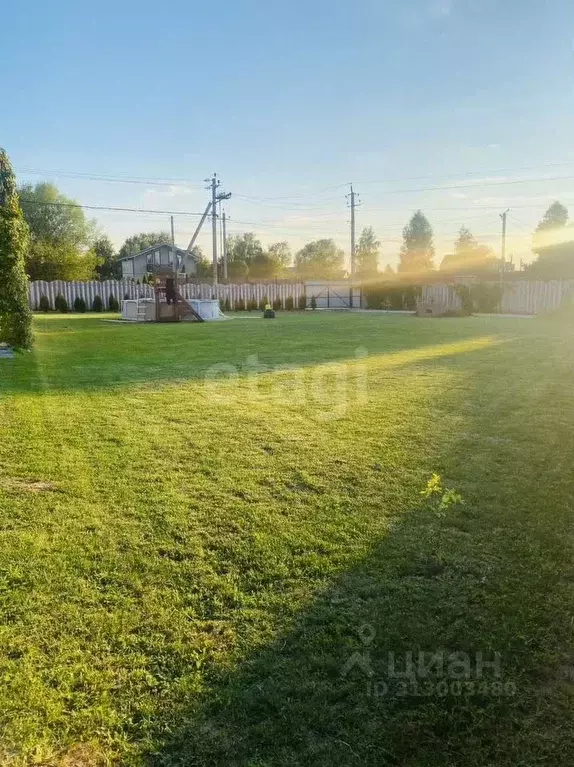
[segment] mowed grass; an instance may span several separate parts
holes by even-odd
[[[571,765],[574,752],[573,548],[574,358],[573,329],[557,321],[480,318],[432,320],[377,314],[281,313],[276,321],[242,318],[220,323],[130,326],[102,321],[101,317],[37,316],[35,352],[0,362],[0,765],[239,765],[243,767],[362,765]],[[418,666],[409,678],[393,676],[421,652],[467,658],[466,676],[451,665],[428,677]],[[464,499],[444,504],[421,494],[433,472]],[[500,653],[500,675],[476,665],[479,652],[487,662]]]

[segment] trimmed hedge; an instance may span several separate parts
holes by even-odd
[[[54,304],[56,312],[63,313],[67,313],[69,309],[67,300],[62,294],[58,294],[55,299]]]
[[[85,313],[87,309],[86,303],[83,298],[78,296],[74,301],[73,308],[74,312],[81,313]]]
[[[98,295],[96,295],[93,301],[92,306],[92,311],[95,312],[102,312],[103,310],[103,303],[101,297]]]
[[[38,307],[38,311],[46,313],[50,311],[51,309],[50,301],[46,295],[42,294],[39,301]]]
[[[387,282],[385,283],[374,283],[364,286],[363,293],[368,309],[412,310],[416,310],[417,298],[421,295],[422,287],[418,285],[406,284],[392,284]]]
[[[118,313],[120,310],[120,306],[118,301],[114,295],[110,295],[108,302],[108,310],[113,313]]]

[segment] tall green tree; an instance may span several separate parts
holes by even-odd
[[[337,247],[333,239],[320,239],[307,244],[295,255],[295,263],[297,274],[304,279],[341,279],[344,275],[344,252]]]
[[[249,271],[249,265],[242,259],[237,258],[228,262],[228,279],[231,281],[243,281],[247,278]]]
[[[533,236],[533,250],[537,255],[537,260],[527,269],[531,276],[544,279],[574,278],[574,226],[569,223],[568,209],[556,200],[550,205],[536,229]]]
[[[371,279],[377,276],[378,272],[380,247],[381,243],[377,239],[374,231],[372,227],[365,227],[362,231],[358,243],[356,253],[356,276],[363,279]]]
[[[20,198],[22,210],[30,231],[30,242],[27,256],[26,267],[30,278],[34,280],[75,279],[88,279],[94,276],[95,258],[88,252],[95,236],[95,223],[85,217],[83,210],[75,201],[61,194],[54,184],[42,182],[35,185],[25,184],[20,187]]]
[[[554,201],[548,208],[536,228],[537,232],[560,229],[564,227],[568,224],[569,216],[567,208],[558,201]]]
[[[79,281],[93,279],[96,275],[97,259],[93,250],[82,253],[73,244],[65,242],[55,243],[48,240],[42,240],[32,239],[29,250],[29,255],[27,261],[27,268],[30,279],[52,281],[56,280]]]
[[[150,247],[164,243],[171,243],[171,234],[166,231],[161,231],[157,232],[143,232],[135,234],[125,240],[118,253],[118,258],[122,258],[128,256],[136,254]]]
[[[117,255],[114,247],[110,239],[106,236],[100,236],[94,242],[91,251],[96,261],[96,266],[95,268],[98,279],[103,280],[107,280],[120,279],[122,275],[121,264],[117,259]]]
[[[16,349],[26,349],[31,348],[33,341],[31,317],[28,301],[28,282],[25,269],[25,262],[29,233],[20,205],[14,174],[5,150],[0,148],[0,341],[7,343]]]
[[[196,278],[200,280],[211,280],[213,272],[212,268],[212,264],[205,255],[201,247],[196,245],[192,248],[191,253],[195,259],[196,265]]]
[[[250,279],[267,280],[276,277],[281,268],[279,263],[268,253],[264,252],[256,255],[248,265],[248,275]]]
[[[269,256],[277,265],[277,271],[281,271],[290,266],[292,262],[292,254],[288,242],[284,241],[273,243],[268,247],[267,252]]]
[[[398,271],[404,273],[424,273],[433,269],[434,248],[433,241],[433,230],[427,219],[421,211],[417,210],[403,230],[403,244],[400,251],[400,257]]]
[[[269,280],[277,277],[282,274],[285,269],[290,263],[292,258],[288,243],[284,241],[271,244],[266,251],[257,252],[251,259],[248,264],[248,275],[250,279]]]
[[[241,235],[232,235],[227,238],[227,248],[228,264],[237,260],[244,262],[249,265],[256,257],[262,255],[264,251],[261,243],[257,238],[253,232],[246,232]]]
[[[496,269],[498,262],[491,248],[478,242],[467,227],[461,226],[454,244],[454,253],[444,255],[440,265],[440,270],[461,274],[478,274]]]

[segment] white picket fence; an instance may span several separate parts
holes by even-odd
[[[71,310],[77,297],[83,298],[89,310],[92,306],[95,297],[99,296],[106,308],[111,295],[120,301],[126,297],[133,298],[153,297],[153,289],[146,285],[138,285],[130,280],[111,280],[107,281],[74,282],[56,281],[52,282],[36,281],[29,284],[29,301],[32,309],[38,309],[41,296],[46,296],[53,310],[56,295],[63,294]],[[224,302],[228,299],[231,309],[235,309],[239,302],[255,301],[259,304],[266,297],[271,303],[279,297],[284,307],[287,297],[292,297],[296,308],[301,295],[307,295],[307,303],[315,292],[315,285],[298,282],[294,283],[220,284],[216,285],[188,283],[180,287],[185,298],[218,299]],[[574,280],[556,280],[547,282],[515,280],[505,283],[501,309],[502,313],[537,314],[558,309],[567,293],[574,297]],[[460,309],[460,300],[451,284],[433,284],[422,287],[422,301],[439,303],[449,309]],[[321,285],[322,289],[329,287],[326,283]]]
[[[130,280],[111,280],[107,281],[72,282],[58,281],[51,282],[36,281],[29,284],[29,300],[32,310],[38,309],[41,296],[46,296],[53,310],[56,297],[63,294],[71,310],[77,296],[85,300],[88,310],[92,307],[95,296],[99,296],[106,308],[112,295],[120,302],[126,297],[132,299],[136,298],[153,297],[153,290],[150,286],[137,284]],[[218,285],[187,283],[180,288],[185,298],[218,299],[224,302],[228,299],[232,310],[242,301],[256,300],[259,304],[265,297],[272,303],[275,299],[280,298],[284,307],[287,297],[292,297],[296,308],[300,296],[305,294],[305,283],[256,283]]]
[[[555,280],[546,282],[517,280],[505,282],[500,312],[510,314],[537,314],[552,311],[560,307],[562,302],[567,295],[574,297],[574,280]],[[437,303],[449,310],[455,310],[461,308],[461,302],[452,284],[434,284],[424,286],[422,290],[421,301]]]

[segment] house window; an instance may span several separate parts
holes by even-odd
[[[160,264],[160,252],[159,250],[155,250],[153,256],[154,254],[154,264],[157,266],[161,265]]]

